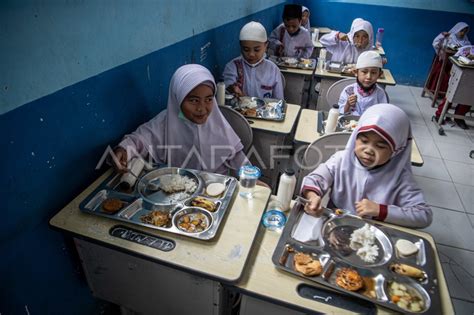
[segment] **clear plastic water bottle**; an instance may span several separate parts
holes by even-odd
[[[260,170],[258,167],[250,165],[245,165],[240,168],[239,173],[240,191],[239,195],[246,199],[253,199],[253,191],[259,178],[261,174]]]
[[[378,28],[376,36],[376,47],[378,48],[382,46],[382,42],[384,33],[384,28]]]

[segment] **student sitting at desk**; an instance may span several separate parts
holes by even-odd
[[[463,56],[469,59],[474,60],[474,45],[468,45],[458,49],[457,53],[453,56],[456,57]],[[466,105],[458,104],[455,110],[455,115],[464,115],[469,112],[470,106]],[[444,107],[447,100],[445,96],[444,98],[438,107],[433,118],[434,120],[438,121],[442,112]],[[464,119],[454,119],[457,125],[462,129],[469,129]]]
[[[288,4],[290,5],[285,5],[283,15],[283,23],[273,30],[270,36],[269,43],[269,48],[273,51],[276,56],[285,57],[310,58],[313,51],[313,45],[309,31],[301,26],[302,16],[302,8],[300,5]]]
[[[356,130],[352,133],[344,151],[337,152],[327,161],[319,165],[314,171],[304,178],[301,190],[303,196],[309,200],[304,209],[310,215],[319,215],[323,212],[320,206],[322,197],[331,189],[329,207],[341,208],[359,216],[378,220],[403,226],[422,228],[432,224],[432,210],[426,202],[412,175],[410,160],[412,139],[410,121],[402,109],[390,104],[378,104],[371,107],[361,116]]]
[[[262,24],[255,22],[249,22],[241,29],[239,38],[242,55],[232,60],[226,65],[223,73],[224,81],[228,91],[239,97],[244,96],[267,98],[284,99],[282,78],[279,68],[274,63],[264,58],[268,43],[266,31]]]
[[[345,64],[355,64],[359,55],[363,52],[369,50],[374,46],[373,39],[373,28],[371,23],[360,18],[356,18],[352,23],[350,32],[347,34],[337,31],[331,31],[330,33],[323,35],[320,39],[321,44],[332,54],[331,61],[336,62],[341,62]]]
[[[195,64],[188,64],[177,69],[170,82],[167,108],[151,120],[145,123],[132,133],[127,135],[114,150],[115,156],[114,160],[116,169],[123,172],[127,170],[127,162],[137,155],[144,157],[150,155],[155,162],[173,167],[182,167],[224,174],[231,170],[238,170],[241,165],[250,164],[242,150],[243,146],[241,141],[220,111],[215,99],[216,87],[213,76],[205,67]]]
[[[464,22],[459,22],[448,32],[443,32],[436,36],[432,44],[436,54],[434,63],[428,76],[428,81],[427,86],[428,90],[434,93],[436,88],[437,82],[442,70],[442,66],[443,60],[453,54],[454,52],[445,56],[445,48],[457,49],[457,48],[471,44],[467,36],[470,27]],[[450,71],[452,65],[448,58],[446,59],[446,63],[441,81],[439,87],[440,96],[443,97],[447,90]]]
[[[343,114],[359,116],[372,105],[383,103],[387,103],[387,98],[384,90],[376,84],[377,80],[383,72],[382,69],[383,65],[381,56],[376,51],[365,51],[358,58],[356,66],[356,82],[346,87],[341,93],[338,104],[340,113]]]
[[[301,26],[305,28],[309,32],[311,32],[310,21],[309,16],[310,18],[310,12],[308,8],[304,6],[302,6],[302,17]]]

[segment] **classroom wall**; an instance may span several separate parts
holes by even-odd
[[[310,17],[312,26],[325,26],[345,32],[349,31],[351,23],[354,18],[361,17],[371,22],[374,28],[374,33],[380,27],[384,28],[383,47],[387,55],[388,61],[387,67],[393,74],[398,84],[423,86],[425,80],[434,55],[432,44],[433,39],[442,31],[449,31],[458,21],[463,21],[474,27],[474,3],[465,0],[445,1],[424,0],[420,1],[400,1],[376,0],[364,1],[354,0],[350,1],[332,0],[305,0],[300,2],[309,8],[311,13]],[[474,43],[474,32],[472,28],[468,36]]]
[[[70,239],[48,227],[49,219],[96,179],[107,167],[95,169],[106,147],[117,143],[121,137],[166,108],[169,80],[176,68],[183,64],[195,62],[209,67],[216,77],[220,76],[226,62],[239,54],[238,35],[240,28],[249,20],[259,20],[270,30],[280,22],[283,0],[235,0],[223,2],[215,0],[201,1],[182,0],[166,1],[133,0],[103,1],[86,0],[82,1],[57,0],[45,1],[0,1],[0,146],[3,150],[0,159],[0,188],[2,216],[0,223],[0,314],[96,314],[102,312],[105,305],[91,297]]]

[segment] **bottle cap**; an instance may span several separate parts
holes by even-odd
[[[289,168],[286,168],[284,172],[289,175],[291,176],[295,174],[295,171],[293,169]]]
[[[338,104],[334,104],[333,103],[332,108],[337,109],[339,109],[339,105]]]
[[[239,171],[239,177],[256,178],[258,179],[260,177],[261,173],[260,169],[258,167],[250,165],[244,165],[246,166],[242,166]]]
[[[270,230],[276,231],[282,229],[286,223],[287,219],[284,213],[278,210],[269,210],[263,215],[262,219],[262,223],[264,227]]]
[[[378,28],[378,32],[384,32],[384,28]]]

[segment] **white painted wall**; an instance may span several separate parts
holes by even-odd
[[[1,0],[0,8],[0,114],[95,75],[197,34],[284,2],[280,0],[131,0],[84,0],[80,1],[56,0],[39,1],[33,0]]]

